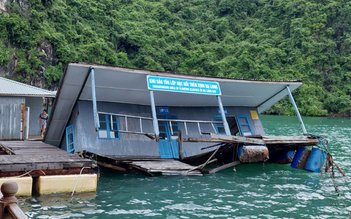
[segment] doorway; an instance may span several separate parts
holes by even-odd
[[[179,146],[177,141],[179,126],[178,122],[171,121],[171,125],[169,121],[158,121],[159,129],[160,135],[159,133],[160,140],[158,144],[159,148],[160,156],[162,158],[174,158],[178,159],[179,157]],[[171,120],[178,119],[177,116],[173,115],[157,115],[158,119],[164,119]]]

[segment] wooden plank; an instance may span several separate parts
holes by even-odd
[[[135,165],[139,166],[146,169],[168,170],[188,170],[192,168],[193,166],[183,163],[182,162],[170,159],[165,159],[165,161],[159,160],[161,161],[133,161],[132,164]]]
[[[227,168],[235,166],[240,164],[240,161],[235,161],[230,163],[229,163],[219,167],[213,169],[208,172],[210,173],[214,173]]]
[[[319,140],[315,138],[313,138],[306,136],[263,136],[263,140],[265,141],[266,145],[270,145],[277,144],[275,145],[284,144],[291,144],[289,145],[296,144],[303,144],[307,146],[316,145],[319,143]]]
[[[25,105],[23,102],[21,105],[21,127],[22,125],[21,130],[21,137],[22,135],[21,139],[24,139],[25,135],[24,136],[25,132],[24,134],[25,126]]]
[[[203,164],[197,166],[193,168],[188,170],[188,171],[192,171],[198,169],[203,169],[203,167],[208,164],[212,163],[217,161],[216,157],[215,159],[211,160],[206,163],[205,164],[205,165]]]
[[[10,155],[15,154],[15,152],[10,149],[9,148],[5,146],[0,143],[0,146],[2,150],[6,152],[6,153]]]
[[[231,143],[235,143],[251,145],[264,145],[265,143],[263,140],[259,139],[246,137],[238,136],[234,136],[220,135],[211,133],[211,138],[187,138],[183,139],[183,142],[216,142],[220,143],[222,142]]]
[[[307,141],[311,139],[319,140],[317,139],[306,136],[262,136],[263,140],[288,140],[288,141],[292,140],[296,140]]]
[[[207,160],[205,163],[200,166],[200,169],[203,169],[209,162],[212,158],[218,151],[220,148],[219,146],[211,155]]]
[[[178,130],[178,137],[177,141],[178,139],[179,151],[179,159],[182,160],[183,160],[184,157],[183,144],[182,130]]]
[[[224,141],[227,141],[235,143],[253,144],[256,145],[263,145],[266,143],[263,140],[259,139],[246,137],[238,136],[233,136],[223,135],[212,133],[210,135],[212,139],[216,139]]]
[[[124,172],[126,172],[126,169],[122,167],[117,166],[105,163],[106,162],[99,162],[98,160],[97,164],[100,166],[101,166],[112,169]]]
[[[38,170],[57,169],[63,169],[63,165],[62,164],[54,163],[45,163],[37,164],[29,163],[26,163],[22,164],[18,164],[4,165],[0,165],[1,172],[18,171],[23,171]]]
[[[199,176],[203,176],[203,174],[199,171],[189,171],[191,172],[187,171],[162,171],[162,175],[188,175]]]

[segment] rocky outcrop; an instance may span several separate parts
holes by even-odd
[[[51,43],[47,41],[41,41],[39,46],[38,48],[38,52],[42,53],[41,60],[44,64],[45,69],[46,68],[48,64],[53,65],[53,66],[57,64],[57,61],[55,57],[55,51],[53,47],[52,43]]]
[[[50,42],[46,41],[41,41],[36,50],[42,54],[40,58],[40,59],[43,63],[43,65],[41,69],[37,70],[36,75],[38,76],[35,78],[33,77],[29,82],[30,84],[34,86],[43,88],[47,89],[46,82],[44,77],[44,73],[48,66],[49,65],[55,66],[57,63],[55,56],[55,52],[53,46]],[[50,88],[55,90],[55,89],[57,85],[53,84]]]
[[[57,61],[55,57],[55,51],[52,44],[50,42],[46,41],[41,41],[37,47],[37,51],[42,54],[40,57],[41,62],[42,61],[43,65],[41,69],[37,69],[36,72],[35,77],[31,76],[30,77],[26,77],[26,75],[18,75],[18,73],[15,73],[16,68],[20,59],[20,58],[15,55],[11,56],[10,64],[7,66],[0,66],[0,77],[14,78],[18,78],[20,76],[25,78],[29,81],[25,82],[30,85],[47,89],[49,87],[47,87],[44,75],[45,70],[46,70],[49,65],[55,66],[57,63]],[[50,88],[55,90],[57,88],[58,84],[53,84]]]
[[[6,5],[8,1],[6,0],[0,0],[0,14],[5,13],[7,12]]]
[[[49,65],[56,66],[57,62],[55,58],[55,52],[53,46],[50,42],[46,41],[41,41],[37,46],[37,51],[42,55],[39,57],[43,64],[41,69],[36,69],[35,76],[24,75],[16,73],[16,69],[20,60],[20,58],[14,54],[11,55],[9,64],[5,66],[0,66],[0,77],[15,78],[21,78],[26,79],[26,83],[34,86],[43,88],[47,88],[46,82],[44,76],[45,71]],[[14,3],[19,5],[24,17],[29,18],[29,5],[27,0],[0,0],[0,17],[2,13],[3,14],[9,13],[8,8],[8,4]],[[9,48],[12,47],[8,41],[6,46]],[[53,84],[51,88],[55,89],[57,85]]]
[[[15,70],[19,61],[19,58],[15,55],[11,55],[10,61],[11,60],[9,65],[7,66],[1,66],[0,64],[0,77],[3,77],[12,78]]]
[[[9,3],[17,3],[19,5],[23,12],[25,12],[25,16],[28,17],[29,13],[27,12],[29,7],[28,3],[24,0],[0,0],[0,14],[5,13],[9,12],[7,11],[7,5]]]
[[[26,18],[29,18],[29,6],[28,2],[25,1],[27,0],[0,0],[0,14],[4,14],[8,13],[8,4],[13,3],[14,3],[18,4],[23,14]]]

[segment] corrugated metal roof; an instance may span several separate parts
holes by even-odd
[[[0,78],[0,96],[24,96],[45,97],[55,97],[56,93],[57,92],[54,92],[39,88],[25,84],[15,81],[1,77]]]

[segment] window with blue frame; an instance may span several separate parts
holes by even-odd
[[[72,153],[76,152],[75,151],[74,133],[74,128],[73,124],[67,127],[66,128],[66,138],[67,152]]]
[[[118,132],[119,128],[118,122],[118,118],[116,115],[100,114],[99,113],[99,118],[100,126],[98,132],[98,138],[101,139],[120,139],[120,133]]]
[[[219,134],[226,134],[225,129],[223,123],[215,123],[216,132]],[[214,117],[214,121],[222,121],[222,117]]]
[[[238,125],[240,129],[240,132],[242,136],[246,136],[253,135],[253,132],[250,125],[248,117],[245,115],[238,115],[236,116],[238,124]]]

